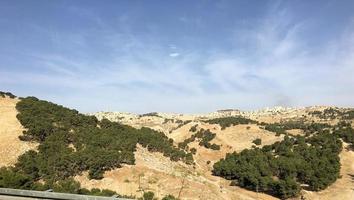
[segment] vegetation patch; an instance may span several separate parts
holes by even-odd
[[[192,122],[192,120],[184,120],[186,121],[181,120],[177,120],[175,121],[178,125],[176,127],[169,131],[169,133],[173,133],[171,132],[180,128],[185,125],[187,125],[187,124]]]
[[[116,195],[119,197],[124,197],[131,198],[131,196],[125,196],[119,195],[115,192],[111,190],[104,189],[102,190],[97,188],[93,188],[90,190],[81,187],[80,183],[70,178],[49,183],[48,182],[44,183],[37,182],[33,181],[33,177],[22,172],[15,168],[7,167],[9,168],[3,167],[0,170],[0,187],[6,188],[10,188],[30,190],[47,191],[45,190],[51,189],[55,192],[69,193],[78,194],[88,195],[103,196],[111,196]]]
[[[197,130],[198,124],[197,124],[193,126],[188,130],[191,132],[196,132]]]
[[[282,133],[289,129],[299,128],[304,130],[307,134],[304,136],[296,136],[290,137],[286,135],[283,141],[275,143],[271,145],[266,145],[261,148],[256,147],[244,150],[238,153],[227,154],[225,158],[214,164],[213,169],[213,174],[227,179],[232,180],[232,184],[251,190],[259,192],[263,192],[283,199],[298,196],[301,189],[300,184],[307,185],[307,190],[318,191],[324,189],[336,181],[339,176],[340,166],[339,154],[342,149],[342,141],[349,143],[353,150],[354,138],[354,131],[350,124],[346,122],[341,122],[334,126],[326,124],[311,123],[311,124],[292,123],[288,124],[284,123],[270,126],[272,131],[277,131]]]
[[[150,117],[148,116],[153,117],[158,117],[163,118],[156,112],[149,112],[151,113],[147,113],[139,115],[139,117]]]
[[[262,124],[264,125],[264,129],[273,132],[275,132],[277,136],[284,134],[286,135],[288,133],[285,131],[295,129],[300,129],[304,130],[304,133],[308,135],[314,133],[316,133],[323,130],[328,129],[331,127],[329,124],[323,123],[313,123],[315,122],[309,123],[305,123],[302,121],[282,121],[284,122],[268,124]]]
[[[340,118],[344,120],[350,120],[354,119],[354,111],[353,109],[342,111],[337,108],[328,108],[323,111],[317,111],[309,112],[310,115],[317,117],[321,119],[332,120],[336,118]]]
[[[0,97],[4,97],[2,98],[8,97],[13,99],[17,97],[10,92],[4,92],[0,91]]]
[[[256,139],[252,141],[255,145],[261,145],[262,144],[262,140],[259,138]]]
[[[197,133],[194,134],[190,137],[186,139],[182,142],[178,144],[179,147],[183,149],[188,149],[188,144],[195,141],[198,138],[200,140],[199,143],[200,146],[205,146],[203,147],[208,148],[214,150],[220,150],[220,145],[215,144],[211,144],[210,141],[214,139],[216,135],[216,134],[211,132],[209,129],[205,130],[204,129],[200,129]],[[194,155],[196,150],[192,150],[194,151],[191,151]]]
[[[16,107],[19,112],[17,118],[26,129],[20,139],[27,141],[35,141],[39,142],[38,151],[31,150],[20,156],[14,168],[10,168],[2,169],[4,173],[0,173],[0,187],[23,188],[49,187],[52,188],[61,181],[67,181],[72,177],[85,171],[89,171],[89,178],[94,179],[99,179],[103,178],[103,173],[108,170],[121,167],[122,163],[132,165],[135,163],[134,153],[136,149],[136,145],[140,144],[152,152],[160,152],[174,161],[180,160],[189,163],[193,163],[193,159],[192,154],[173,146],[173,140],[166,137],[163,133],[147,128],[136,129],[132,127],[107,120],[98,121],[96,117],[83,115],[76,111],[45,101],[40,100],[34,97],[27,97],[18,102]],[[11,182],[6,182],[6,176],[11,176],[18,177],[13,186]],[[38,184],[39,181],[44,182],[44,184]]]
[[[207,123],[212,124],[218,124],[220,125],[222,130],[223,130],[228,127],[237,125],[242,124],[248,124],[257,123],[256,121],[246,118],[245,118],[241,116],[237,116],[235,117],[227,117],[211,119],[206,121]]]

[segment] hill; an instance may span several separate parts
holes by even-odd
[[[1,141],[5,141],[0,146],[0,166],[8,166],[0,170],[0,187],[9,184],[4,177],[9,173],[19,178],[9,186],[30,189],[39,189],[54,188],[58,191],[66,191],[78,193],[95,193],[99,195],[110,194],[114,192],[128,196],[142,196],[144,192],[151,191],[160,198],[169,194],[185,199],[266,199],[289,198],[326,199],[350,199],[353,195],[354,155],[352,149],[354,135],[352,130],[353,118],[353,110],[348,108],[322,107],[266,109],[252,112],[244,112],[237,110],[224,110],[202,115],[191,115],[156,113],[138,114],[103,112],[84,115],[77,112],[49,102],[30,97],[20,99],[4,95],[0,100]]]

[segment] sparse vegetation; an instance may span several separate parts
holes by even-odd
[[[350,120],[354,119],[354,109],[346,110],[344,110],[344,111],[337,108],[328,108],[323,111],[317,111],[309,112],[310,115],[317,117],[321,119],[332,120],[336,118],[340,118],[344,120]]]
[[[180,120],[176,123],[178,123],[178,126],[175,128],[173,129],[176,130],[189,123],[193,121],[189,120],[183,121]]]
[[[354,118],[354,109],[350,109],[352,110],[347,111],[342,114],[342,119],[347,120],[353,120]]]
[[[325,110],[321,112],[322,111],[317,111],[309,112],[310,115],[318,117],[322,119],[335,119],[336,117],[337,116],[342,114],[343,113],[336,108],[328,108],[326,109]]]
[[[214,139],[216,135],[216,134],[211,132],[209,129],[205,130],[204,129],[200,129],[197,133],[193,134],[191,137],[186,139],[182,142],[178,144],[178,147],[183,149],[187,149],[189,143],[194,142],[197,138],[200,139],[199,144],[200,146],[204,146],[205,148],[209,148],[215,150],[220,150],[220,145],[215,144],[211,144],[210,141]]]

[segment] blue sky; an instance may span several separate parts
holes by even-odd
[[[246,110],[275,106],[298,106],[321,105],[354,106],[354,0],[324,0],[260,1],[256,0],[174,1],[108,1],[47,1],[1,0],[0,5],[0,90],[12,92],[19,96],[37,96],[85,112],[104,111],[118,111],[142,113],[155,111],[166,112],[199,113],[214,111],[218,109],[235,108]]]

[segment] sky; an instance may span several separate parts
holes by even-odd
[[[354,107],[354,0],[348,0],[268,0],[227,0],[181,0],[177,1],[167,0],[156,1],[114,0],[91,1],[69,0],[47,1],[1,0],[0,5],[0,91],[9,91],[18,96],[34,96],[76,109],[82,112],[113,111],[140,113],[153,112],[204,113],[222,109],[254,110],[266,107],[281,106],[298,107],[316,105],[328,105]]]

